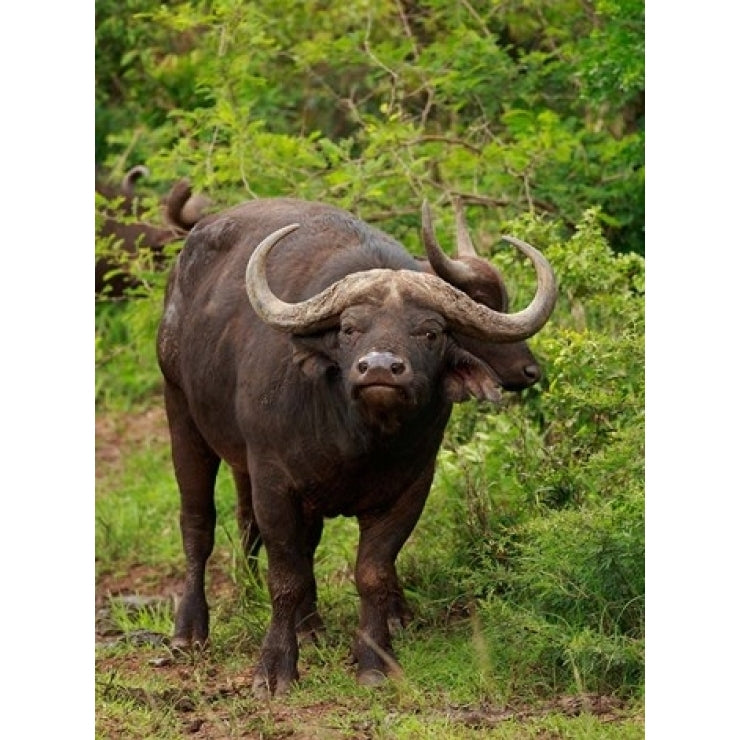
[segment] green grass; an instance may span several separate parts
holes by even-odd
[[[351,578],[358,528],[353,519],[327,520],[316,563],[320,605],[328,629],[325,643],[301,648],[300,682],[288,699],[262,706],[250,697],[248,676],[269,618],[269,604],[263,583],[250,580],[236,545],[235,499],[228,470],[222,470],[217,485],[219,520],[213,567],[224,572],[230,585],[227,593],[210,594],[212,642],[205,654],[160,668],[154,661],[169,657],[168,649],[120,642],[97,648],[96,695],[97,736],[176,738],[189,734],[194,727],[206,727],[213,737],[461,738],[499,737],[642,738],[642,706],[639,696],[620,706],[607,723],[595,715],[566,716],[546,700],[557,695],[552,686],[537,692],[530,683],[516,686],[496,662],[496,640],[503,640],[501,649],[510,650],[509,638],[516,637],[492,626],[493,609],[484,603],[475,613],[473,596],[461,594],[459,584],[445,577],[454,545],[450,532],[431,541],[429,535],[444,525],[454,531],[449,515],[451,491],[438,482],[417,531],[410,539],[399,566],[418,619],[393,641],[405,675],[375,691],[357,686],[347,661],[359,603]],[[125,451],[120,467],[98,479],[97,554],[98,572],[114,579],[143,564],[167,577],[182,572],[177,495],[165,440]],[[123,633],[135,634],[138,629],[171,634],[173,619],[171,601],[134,611],[113,607],[112,620]],[[149,585],[156,594],[156,580]]]
[[[174,667],[158,668],[153,662],[167,653],[165,649],[115,647],[100,651],[99,660],[107,665],[118,661],[118,668],[102,668],[97,675],[98,737],[181,737],[194,722],[202,721],[216,737],[280,737],[459,738],[501,737],[630,738],[644,737],[641,703],[621,704],[605,717],[586,712],[570,717],[558,703],[521,705],[508,708],[492,699],[485,669],[475,657],[474,638],[464,624],[440,633],[412,632],[399,641],[399,656],[405,667],[405,676],[376,689],[358,687],[346,663],[348,636],[338,637],[330,632],[328,645],[303,649],[299,665],[301,680],[288,698],[262,703],[251,698],[246,672],[251,656],[239,650],[233,632],[235,625],[215,624],[213,649],[192,660],[184,660]]]

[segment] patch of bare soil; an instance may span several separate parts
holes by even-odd
[[[160,683],[168,688],[153,690],[113,682],[108,689],[116,699],[122,699],[163,712],[175,711],[181,723],[184,737],[218,740],[235,737],[304,740],[331,740],[350,737],[354,740],[368,740],[378,737],[377,721],[369,718],[363,719],[356,706],[347,706],[347,720],[341,728],[337,725],[346,696],[338,703],[325,700],[303,706],[277,699],[264,704],[251,699],[252,672],[246,655],[244,672],[236,674],[208,660],[207,655],[189,662],[179,658],[168,659],[152,658],[153,653],[139,655],[112,656],[99,660],[99,667],[109,675],[141,676],[155,672],[163,679]],[[431,712],[447,722],[477,731],[486,732],[508,722],[520,723],[553,715],[576,716],[589,713],[605,723],[626,719],[627,707],[623,701],[615,697],[591,694],[562,697],[532,706],[500,707],[484,705],[473,707],[449,706]],[[540,730],[536,737],[546,740],[556,740],[563,735]]]
[[[589,693],[587,694],[561,696],[554,700],[533,706],[498,708],[484,705],[477,708],[464,708],[450,709],[446,714],[447,718],[475,728],[490,728],[509,720],[521,720],[533,719],[556,713],[571,717],[587,714],[597,716],[604,722],[618,720],[625,705],[623,701],[616,697]]]
[[[115,471],[120,465],[123,454],[127,450],[155,443],[167,442],[169,438],[166,416],[163,406],[155,406],[140,413],[122,414],[109,414],[96,416],[96,448],[95,453],[96,477],[100,477],[107,472]]]

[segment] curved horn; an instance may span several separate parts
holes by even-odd
[[[437,275],[477,300],[485,303],[490,307],[504,312],[508,310],[508,299],[503,278],[498,269],[487,261],[477,255],[465,223],[461,199],[455,197],[454,204],[457,228],[457,259],[450,259],[440,248],[435,237],[429,208],[425,201],[422,207],[422,225],[424,246],[432,268]]]
[[[386,294],[394,288],[413,301],[443,314],[451,326],[460,333],[490,341],[511,342],[527,339],[539,331],[547,321],[554,307],[557,294],[555,277],[550,265],[541,253],[530,245],[512,237],[504,237],[528,256],[535,266],[538,280],[537,292],[528,307],[514,314],[501,313],[475,301],[466,294],[435,275],[409,270],[376,269],[350,274],[325,289],[315,296],[299,303],[287,303],[278,298],[267,285],[266,264],[269,252],[281,238],[298,228],[300,224],[291,224],[268,235],[257,247],[251,257],[246,270],[246,289],[255,312],[269,325],[280,330],[295,333],[310,333],[336,325],[340,313],[350,305],[366,299],[370,292]]]
[[[129,170],[124,176],[121,187],[125,196],[131,198],[134,194],[134,185],[137,180],[142,177],[148,177],[150,173],[149,169],[143,165],[136,165]]]
[[[476,278],[475,272],[471,266],[464,261],[452,259],[444,253],[437,241],[435,236],[430,207],[426,198],[422,204],[422,240],[428,258],[434,272],[440,277],[453,285],[463,288]],[[464,237],[460,233],[460,222],[458,219],[458,253],[461,253],[461,242],[466,239],[472,250],[472,243],[463,222]]]
[[[245,274],[246,290],[253,308],[263,321],[274,328],[292,332],[315,323],[314,312],[306,308],[306,302],[294,304],[284,302],[273,293],[267,282],[266,274],[267,256],[276,243],[286,235],[300,227],[297,222],[274,231],[261,241],[252,254],[248,263]]]
[[[350,274],[326,288],[318,294],[300,303],[287,303],[276,296],[269,287],[266,277],[267,258],[270,251],[279,240],[301,226],[296,223],[281,228],[270,234],[255,248],[247,266],[245,276],[247,294],[254,310],[265,323],[278,330],[299,334],[313,333],[336,325],[339,316],[344,309],[367,296],[369,291],[383,289],[389,285],[400,272],[410,272],[385,269],[376,269]]]
[[[535,267],[537,278],[537,288],[535,296],[527,307],[513,314],[502,313],[474,300],[465,293],[433,275],[417,274],[417,280],[408,286],[408,291],[418,301],[442,313],[450,324],[460,333],[487,341],[500,342],[522,341],[534,335],[544,326],[554,309],[557,298],[557,282],[551,266],[544,256],[532,245],[510,236],[501,236],[505,240],[514,245],[528,257]]]
[[[171,188],[165,199],[165,216],[169,223],[176,228],[187,231],[190,228],[183,222],[182,215],[183,209],[192,194],[191,184],[187,178],[182,178],[175,183]]]
[[[193,227],[205,214],[206,210],[211,207],[212,203],[208,197],[201,194],[196,194],[191,196],[184,205],[180,214],[182,223],[189,229]]]
[[[465,217],[461,199],[457,196],[453,202],[454,207],[457,232],[457,257],[477,257],[476,251],[466,225]]]

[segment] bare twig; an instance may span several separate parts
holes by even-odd
[[[219,126],[215,125],[213,129],[207,153],[205,165],[209,178],[213,177],[213,172],[212,157],[219,131]],[[219,45],[217,54],[219,58],[223,57],[225,53],[227,44],[227,28],[225,23],[221,26],[221,30],[219,38]]]
[[[425,134],[414,139],[403,143],[408,146],[413,146],[419,144],[430,142],[436,142],[447,143],[452,145],[461,146],[469,150],[478,155],[482,155],[482,150],[476,146],[462,139],[440,135],[429,134]]]
[[[516,205],[516,202],[509,199],[495,198],[452,190],[450,190],[448,195],[460,198],[463,203],[467,205],[480,205],[488,207],[506,207]],[[533,209],[544,211],[550,213],[558,213],[556,206],[548,202],[540,200],[535,198],[531,198],[531,205]]]
[[[396,0],[396,6],[407,38],[411,41],[414,60],[418,61],[419,56],[415,38],[400,0]]]
[[[367,222],[372,223],[382,222],[400,217],[411,216],[417,215],[419,212],[419,208],[407,208],[403,209],[380,211],[369,214],[363,217]]]
[[[484,21],[467,0],[460,0],[461,4],[464,6],[477,22],[480,26],[481,30],[486,37],[491,37],[491,33],[486,26]]]
[[[530,212],[534,212],[534,206],[529,186],[529,180],[526,172],[523,177],[523,182],[525,194],[529,207]]]

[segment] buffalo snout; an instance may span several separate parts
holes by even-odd
[[[371,382],[370,377],[374,375],[383,375],[389,373],[393,376],[402,376],[407,370],[407,364],[404,359],[390,352],[384,352],[372,351],[360,358],[357,363],[357,371],[360,377]]]
[[[542,375],[540,367],[535,363],[531,363],[526,365],[522,368],[522,372],[524,376],[527,380],[533,384],[539,381]]]
[[[401,389],[411,381],[412,375],[410,363],[404,358],[392,352],[386,351],[370,351],[357,359],[350,372],[349,379],[356,395],[362,390],[371,387],[385,386],[391,388]]]
[[[415,395],[412,390],[413,376],[411,366],[407,359],[388,351],[370,351],[356,360],[349,374],[349,380],[352,398],[359,402],[366,422],[371,426],[383,428],[390,430],[397,428],[401,416],[405,414]]]
[[[527,389],[542,379],[542,371],[539,365],[531,356],[519,359],[515,358],[510,359],[508,363],[501,363],[496,366],[495,372],[501,382],[503,388],[509,391],[521,391]],[[527,351],[527,355],[531,354]]]

